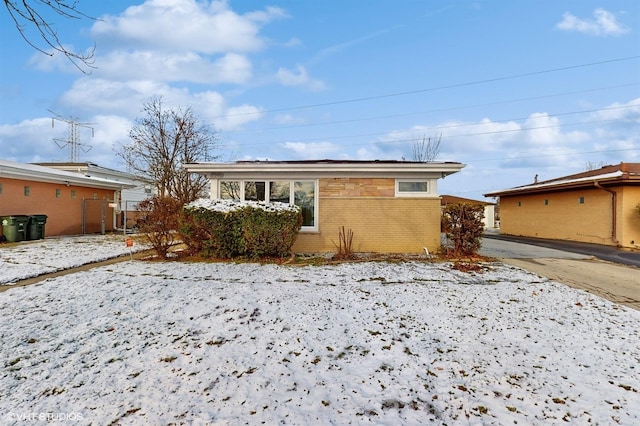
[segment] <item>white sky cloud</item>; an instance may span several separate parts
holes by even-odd
[[[256,11],[243,16],[233,12],[225,1],[213,1],[207,8],[207,2],[198,2],[194,0],[150,0],[138,6],[132,6],[119,16],[105,16],[95,23],[92,29],[93,36],[110,44],[121,44],[124,48],[132,45],[172,51],[182,51],[186,50],[208,54],[217,54],[227,52],[248,52],[262,49],[266,42],[258,35],[261,25],[286,16],[280,8],[268,7],[263,11]]]
[[[293,157],[307,159],[315,159],[332,158],[341,151],[340,145],[329,142],[316,142],[312,143],[292,142],[287,142],[283,144],[283,148],[292,152],[293,153]]]
[[[610,35],[617,36],[625,33],[630,30],[618,22],[616,17],[613,13],[601,8],[599,8],[593,11],[593,19],[582,19],[577,17],[569,12],[563,13],[563,18],[560,22],[556,24],[556,28],[567,31],[574,31],[599,36],[606,36]]]
[[[277,74],[277,78],[280,83],[285,86],[303,86],[313,91],[322,91],[325,87],[324,83],[319,80],[312,79],[309,75],[305,67],[301,65],[297,65],[295,70],[290,70],[283,67],[279,68]]]
[[[166,53],[148,50],[138,50],[136,51],[114,51],[99,59],[101,66],[93,73],[98,77],[107,78],[137,80],[153,77],[155,81],[178,82],[187,82],[213,84],[227,83],[240,84],[244,83],[252,77],[252,64],[246,56],[233,53],[210,59],[194,52]]]

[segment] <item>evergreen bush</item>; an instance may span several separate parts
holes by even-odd
[[[302,223],[301,211],[299,207],[282,203],[242,202],[231,200],[206,200],[202,199],[186,205],[183,210],[180,231],[184,242],[192,254],[198,253],[206,257],[229,258],[240,256],[255,258],[274,256],[282,257],[289,253]]]

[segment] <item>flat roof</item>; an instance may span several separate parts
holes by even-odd
[[[81,173],[66,171],[34,164],[21,163],[5,160],[0,160],[0,178],[19,179],[39,182],[54,183],[104,189],[126,189],[136,187],[134,185],[109,179],[87,176]]]
[[[241,161],[221,163],[206,162],[185,164],[185,168],[192,172],[202,174],[211,178],[237,178],[259,176],[288,178],[293,177],[376,177],[389,177],[394,176],[412,178],[420,177],[441,178],[459,171],[466,165],[456,162],[426,162],[387,160],[340,160],[322,159],[322,160],[260,161]]]

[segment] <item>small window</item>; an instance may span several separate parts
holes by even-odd
[[[56,188],[55,193],[56,198],[60,198],[61,196],[61,189],[57,189]]]
[[[548,199],[544,199],[544,205],[548,205],[549,204],[549,200]]]
[[[428,180],[396,180],[396,196],[423,196],[429,194],[429,184]]]
[[[93,193],[93,199],[96,200],[98,199],[98,195],[97,193]]]
[[[584,204],[585,200],[584,201],[584,197],[579,197],[578,199],[578,203],[580,204]]]
[[[2,183],[0,183],[0,194],[2,194],[3,186],[2,188]]]
[[[24,196],[29,196],[30,194],[30,186],[24,186]]]
[[[517,204],[518,207],[521,207],[522,204],[521,201],[518,201]]]
[[[76,199],[76,192],[75,190],[71,190],[70,193],[72,199]]]

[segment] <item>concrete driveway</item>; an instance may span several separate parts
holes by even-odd
[[[482,255],[497,258],[505,263],[527,270],[552,280],[563,283],[572,287],[584,290],[619,304],[640,310],[640,269],[634,266],[603,260],[595,255],[589,255],[589,245],[583,246],[577,245],[579,253],[551,248],[547,246],[542,246],[521,242],[516,242],[517,238],[506,237],[503,239],[499,236],[494,234],[483,238],[483,245],[480,251]],[[633,263],[640,257],[640,253],[634,253],[623,258],[632,258]]]

